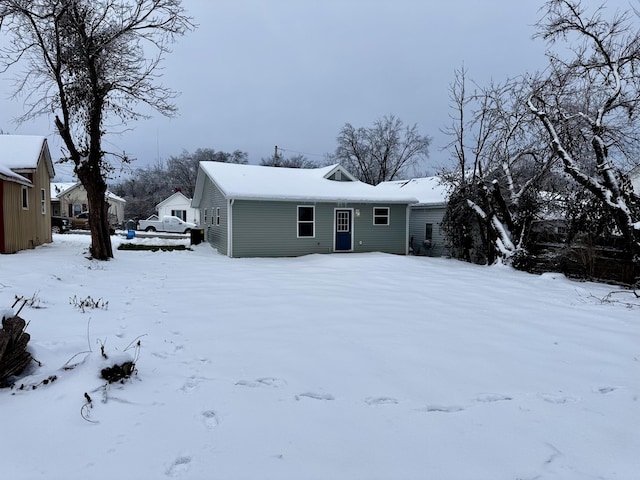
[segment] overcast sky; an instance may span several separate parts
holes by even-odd
[[[223,151],[242,150],[248,152],[250,164],[272,155],[277,144],[287,156],[301,152],[312,160],[320,160],[335,149],[337,133],[346,122],[356,127],[371,126],[375,120],[391,113],[434,139],[426,171],[448,162],[448,154],[440,150],[449,140],[439,132],[450,124],[449,89],[455,70],[464,65],[471,78],[482,84],[543,68],[545,43],[531,39],[543,0],[185,0],[183,4],[199,28],[179,39],[164,63],[162,83],[180,92],[177,118],[168,119],[158,116],[129,125],[134,129],[109,140],[106,149],[123,150],[137,159],[133,167],[142,167],[181,153],[185,149],[210,148]],[[54,159],[60,156],[60,142],[55,138],[51,118],[18,126],[11,120],[22,113],[21,101],[10,100],[11,84],[6,73],[0,80],[0,129],[10,133],[48,135]],[[609,5],[629,5],[625,0],[608,0]],[[57,167],[57,172],[63,175],[71,168]]]

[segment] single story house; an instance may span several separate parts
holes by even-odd
[[[86,190],[79,181],[74,183],[51,183],[50,187],[51,191],[51,210],[54,216],[73,217],[81,213],[88,211],[88,202]],[[109,205],[109,211],[110,222],[122,225],[124,221],[124,207],[126,200],[107,190],[106,197],[107,202]]]
[[[0,135],[0,253],[14,253],[21,250],[52,242],[49,183],[55,174],[47,142],[45,136],[15,135]]]
[[[206,240],[222,254],[232,257],[268,257],[297,256],[316,253],[351,252],[382,252],[400,254],[408,254],[408,229],[409,205],[417,202],[413,196],[390,195],[358,180],[339,164],[321,168],[305,169],[234,164],[206,161],[200,162],[192,206],[199,209]]]
[[[174,216],[178,217],[184,221],[195,223],[197,226],[200,222],[199,210],[191,206],[192,199],[189,198],[179,191],[178,191],[173,194],[155,206],[159,218],[163,218],[165,216]]]
[[[380,183],[375,188],[386,194],[401,197],[413,196],[417,199],[417,203],[412,204],[410,210],[409,228],[410,246],[413,253],[419,255],[437,256],[448,255],[449,251],[446,238],[441,227],[446,208],[447,198],[447,190],[439,177],[433,176],[432,177],[416,178],[408,180],[390,181]]]

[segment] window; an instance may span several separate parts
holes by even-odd
[[[373,221],[374,225],[389,225],[389,207],[374,207],[373,212]]]
[[[171,210],[171,215],[179,218],[184,221],[187,221],[187,214],[186,210]]]
[[[46,194],[45,189],[41,189],[41,212],[44,216],[46,213]]]
[[[76,216],[88,210],[86,205],[74,203],[75,204],[71,204],[68,206],[69,212],[69,216],[72,217]]]
[[[431,223],[426,223],[425,226],[425,235],[424,246],[431,249],[433,237],[433,224]]]
[[[206,207],[204,210],[204,222],[205,226],[207,224],[208,214],[208,210]]]
[[[26,210],[28,210],[29,207],[28,202],[28,190],[26,186],[22,186],[22,208]]]
[[[298,237],[314,237],[315,233],[314,231],[315,207],[313,206],[298,206],[298,217],[297,221],[298,229]]]
[[[432,241],[433,235],[433,224],[431,223],[427,223],[425,227],[425,240],[430,241]]]
[[[341,233],[346,233],[350,232],[350,211],[338,211],[336,219],[336,232]]]
[[[215,219],[216,225],[220,225],[220,207],[217,207],[216,210],[216,217]]]

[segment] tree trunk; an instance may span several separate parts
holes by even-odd
[[[91,242],[90,251],[92,258],[99,260],[107,260],[113,257],[113,253],[110,235],[110,231],[108,213],[109,206],[106,200],[106,196],[107,186],[98,168],[92,168],[87,162],[76,169],[77,176],[86,190],[90,215],[89,216],[89,224],[91,235]]]

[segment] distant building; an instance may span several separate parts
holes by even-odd
[[[75,183],[51,183],[50,187],[51,191],[51,209],[54,216],[71,217],[77,216],[81,213],[88,211],[88,200],[86,190],[79,181]],[[106,192],[106,200],[109,206],[109,213],[110,223],[121,225],[124,221],[124,207],[126,200],[116,195],[109,191]]]
[[[191,206],[192,199],[188,198],[182,193],[178,191],[173,194],[155,206],[159,218],[163,218],[165,216],[176,216],[184,221],[194,223],[199,226],[200,220],[199,210]]]

